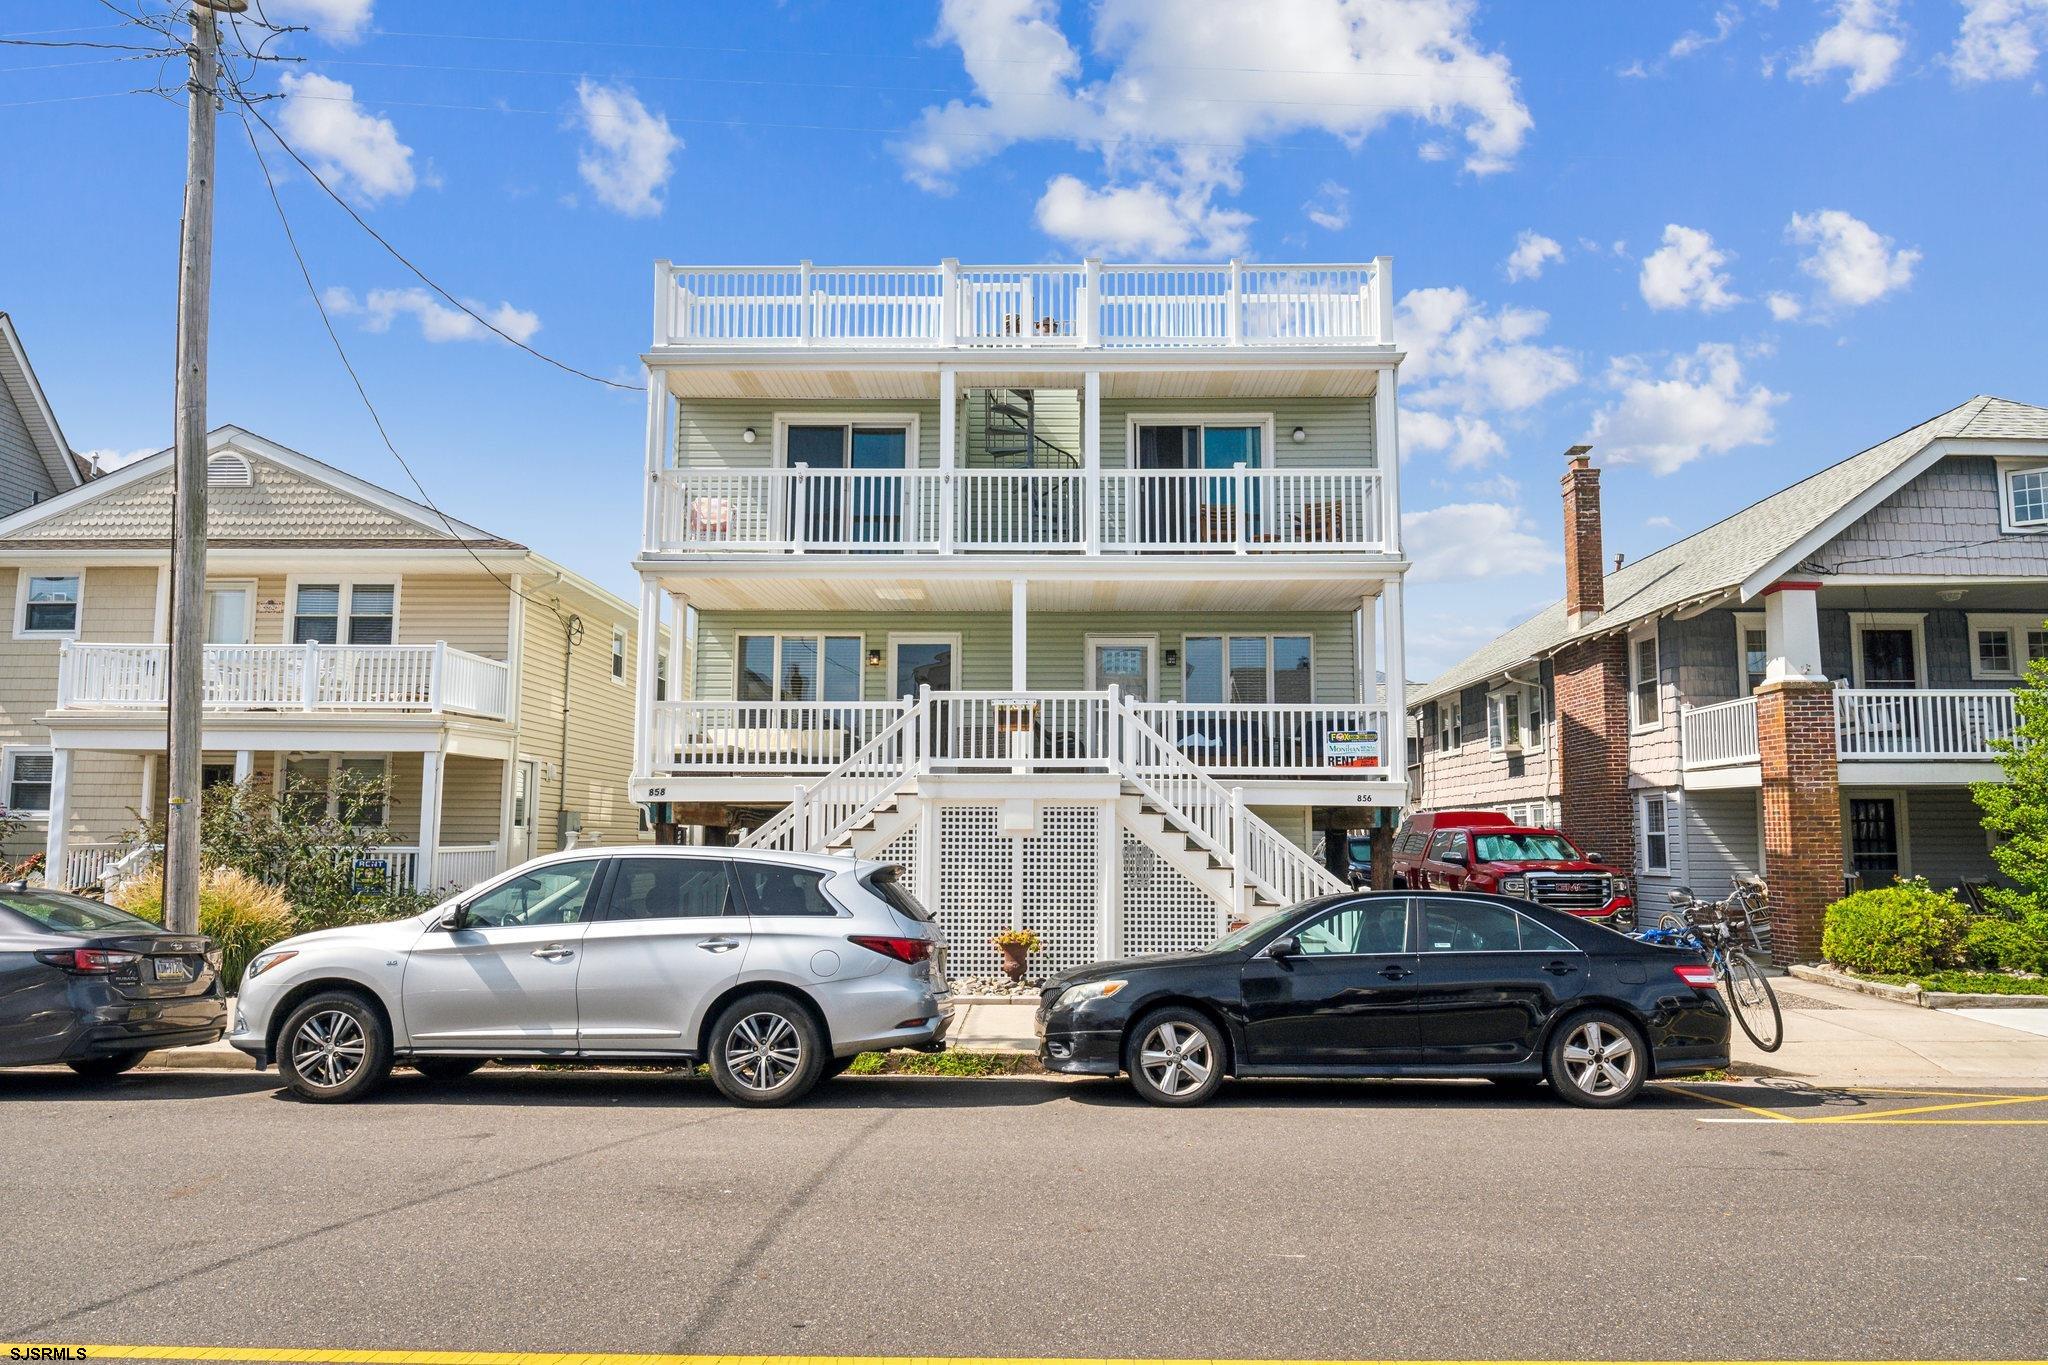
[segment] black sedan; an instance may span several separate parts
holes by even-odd
[[[218,948],[207,937],[171,934],[157,925],[90,899],[13,885],[0,888],[0,1067],[62,1063],[88,1078],[110,1077],[134,1067],[150,1050],[211,1043],[224,1035],[227,1022]]]
[[[1159,1105],[1190,1105],[1212,1098],[1226,1076],[1488,1078],[1510,1086],[1548,1082],[1559,1097],[1578,1105],[1608,1108],[1631,1100],[1648,1079],[1720,1068],[1729,1062],[1729,1018],[1705,958],[1697,952],[1648,944],[1530,902],[1477,894],[1428,895],[1383,892],[1334,896],[1305,902],[1223,936],[1208,951],[1098,965],[1064,975],[1045,988],[1037,1014],[1041,1058],[1052,1071],[1110,1076],[1127,1072],[1140,1096]]]

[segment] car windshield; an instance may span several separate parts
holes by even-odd
[[[1228,932],[1211,944],[1209,951],[1227,951],[1242,947],[1277,929],[1320,903],[1316,901],[1307,901],[1278,911]]]
[[[1353,861],[1362,863],[1370,861],[1371,841],[1369,837],[1356,837],[1349,840],[1348,846],[1349,856]]]
[[[96,901],[57,892],[0,892],[0,904],[40,928],[57,933],[97,933],[111,931],[156,931],[160,926]]]
[[[1551,833],[1531,831],[1475,835],[1477,858],[1482,861],[1565,861],[1579,859],[1579,853],[1563,836]]]

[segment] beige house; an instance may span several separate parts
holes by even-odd
[[[637,617],[629,604],[531,551],[242,429],[224,426],[209,437],[209,538],[203,734],[206,782],[281,778],[329,793],[345,771],[385,778],[388,874],[423,889],[464,886],[565,841],[617,843],[645,837],[629,795]],[[45,847],[51,883],[82,886],[131,849],[132,833],[166,801],[165,743],[172,455],[165,450],[0,519],[0,598],[12,615],[0,646],[0,801],[25,824],[5,852],[15,859]]]

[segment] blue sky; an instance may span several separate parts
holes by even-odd
[[[269,11],[312,26],[280,44],[304,63],[258,68],[254,86],[291,95],[263,109],[427,273],[509,329],[579,368],[632,383],[649,330],[651,261],[881,263],[1114,259],[1394,260],[1404,346],[1404,491],[1412,555],[1410,671],[1425,677],[1558,593],[1556,479],[1567,444],[1590,439],[1606,471],[1607,548],[1638,556],[1980,391],[2048,404],[2042,225],[2048,213],[2048,0],[1817,0],[1479,5],[1452,0],[1282,0],[1242,7],[1183,0],[547,4],[514,0],[268,0]],[[144,93],[157,68],[100,48],[0,48],[0,217],[10,244],[0,288],[73,445],[121,456],[168,440],[183,109]],[[625,593],[638,514],[642,413],[637,400],[548,368],[442,310],[302,175],[280,173],[280,191],[352,356],[401,449],[448,511],[531,545]],[[232,109],[222,120],[211,414],[404,490],[320,330]],[[135,41],[96,0],[11,7],[0,34],[55,42]]]

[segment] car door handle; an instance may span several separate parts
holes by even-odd
[[[1379,975],[1390,981],[1397,981],[1413,974],[1411,970],[1398,964],[1390,964],[1380,969]]]
[[[1575,967],[1571,964],[1561,961],[1552,961],[1542,969],[1551,975],[1562,976],[1570,974],[1575,971]]]
[[[574,949],[559,943],[553,943],[534,949],[531,955],[536,958],[554,961],[566,960],[574,955]]]
[[[738,939],[724,937],[705,939],[697,945],[702,950],[714,953],[722,953],[730,951],[740,946]]]

